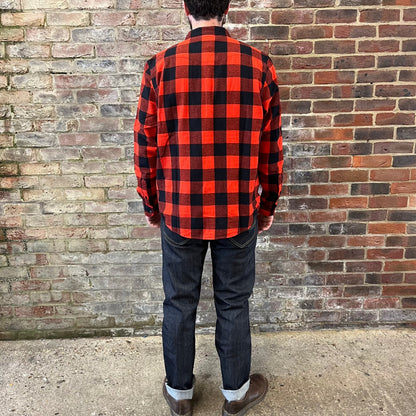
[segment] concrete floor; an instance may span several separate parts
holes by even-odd
[[[246,415],[289,416],[414,416],[416,412],[416,330],[345,330],[338,331],[284,332],[269,334],[254,334],[253,339],[253,371],[263,373],[269,378],[270,388],[265,400]],[[161,384],[164,376],[160,337],[21,341],[0,342],[0,416],[155,416],[170,415],[161,393]],[[212,335],[198,335],[197,340],[197,359],[195,369],[197,379],[194,416],[220,415],[223,399],[218,387],[220,380],[219,366]]]

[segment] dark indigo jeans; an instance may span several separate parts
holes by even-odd
[[[193,382],[193,370],[195,354],[195,327],[196,313],[200,295],[202,271],[207,250],[210,244],[213,270],[213,282],[215,306],[217,315],[215,341],[216,347],[220,360],[223,384],[225,390],[237,390],[249,379],[251,360],[251,342],[248,301],[253,289],[255,277],[255,251],[258,228],[256,220],[250,229],[230,239],[211,240],[187,239],[171,231],[161,220],[161,227],[163,262],[163,282],[165,297],[163,308],[164,312],[163,327],[163,348],[166,374],[168,385],[174,389],[185,390],[192,388]]]

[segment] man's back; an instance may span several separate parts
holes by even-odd
[[[230,37],[224,28],[214,26],[193,29],[184,41],[158,54],[147,62],[142,85],[141,98],[135,129],[138,136],[136,150],[136,168],[143,174],[145,160],[151,157],[157,157],[157,194],[158,208],[163,215],[167,226],[176,233],[189,238],[209,239],[228,238],[247,230],[252,224],[254,211],[263,208],[267,216],[273,210],[281,187],[282,154],[281,143],[279,98],[276,77],[271,60],[259,51]],[[144,177],[144,182],[138,186],[139,193],[150,186]],[[260,182],[264,194],[261,202],[258,190]],[[149,178],[156,173],[149,170]]]

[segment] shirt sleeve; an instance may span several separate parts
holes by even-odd
[[[277,201],[281,193],[283,172],[283,153],[281,123],[281,112],[279,91],[276,73],[270,57],[267,62],[267,69],[262,91],[262,98],[264,114],[263,121],[263,126],[260,144],[259,165],[259,180],[262,189],[259,212],[265,216],[269,216],[273,215],[277,205]]]
[[[149,60],[145,66],[141,86],[136,118],[134,125],[134,159],[135,173],[138,181],[137,190],[143,201],[145,215],[151,216],[159,212],[156,183],[157,143],[157,110],[156,95],[151,76],[151,70],[154,65],[154,60]]]

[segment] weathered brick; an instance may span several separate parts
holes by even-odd
[[[44,25],[45,19],[45,13],[41,12],[29,12],[25,13],[3,13],[1,16],[1,22],[3,26],[40,26]]]
[[[393,167],[399,167],[412,166],[414,167],[416,163],[416,156],[410,155],[406,156],[393,156]]]
[[[339,235],[337,234],[346,235],[356,235],[365,234],[366,232],[366,224],[364,223],[334,223],[329,225],[329,233],[332,235]]]
[[[343,54],[354,53],[356,45],[354,41],[349,41],[345,40],[341,41],[329,40],[322,41],[315,41],[315,53],[320,54],[330,54],[339,53]]]
[[[351,23],[357,21],[357,10],[349,9],[342,9],[336,8],[338,9],[324,10],[318,10],[316,13],[316,23],[320,24],[323,23]]]
[[[116,11],[109,12],[107,11],[105,12],[96,12],[91,15],[92,24],[96,26],[113,26],[111,27],[120,26],[135,26],[136,20],[134,13],[127,11],[114,12]]]
[[[115,0],[71,0],[70,7],[74,9],[109,9],[114,8],[115,4]]]
[[[296,26],[291,29],[290,33],[290,37],[295,40],[300,39],[312,39],[331,38],[333,35],[333,28],[328,25],[318,26]]]
[[[253,26],[251,29],[251,39],[256,40],[261,40],[265,39],[269,40],[282,39],[288,39],[289,35],[289,26]]]
[[[67,0],[21,0],[21,2],[23,10],[32,10],[53,9],[64,9],[68,7],[68,3]]]
[[[415,65],[416,61],[416,57],[411,55],[401,55],[399,56],[395,55],[393,56],[379,56],[378,59],[378,67],[380,68],[397,67],[411,67]]]
[[[379,27],[379,31],[380,37],[402,37],[407,38],[416,36],[416,25],[396,25],[392,24],[394,25],[380,25]]]
[[[400,10],[396,9],[367,9],[360,11],[360,19],[359,17],[360,22],[369,22],[374,23],[400,21]]]
[[[393,139],[394,133],[394,129],[392,128],[359,128],[355,129],[355,137],[353,137],[357,140],[384,140]]]
[[[334,33],[335,38],[372,38],[376,37],[377,33],[377,29],[375,26],[365,25],[356,26],[354,25],[336,25]]]
[[[90,20],[89,13],[85,12],[76,11],[70,12],[54,12],[52,11],[47,13],[47,24],[50,26],[89,26]]]
[[[366,209],[368,210],[354,211],[349,211],[348,214],[348,220],[353,221],[365,221],[369,222],[372,221],[381,221],[386,220],[387,216],[387,211],[385,210],[370,210]]]
[[[70,40],[70,31],[66,28],[58,28],[52,27],[50,28],[30,28],[26,29],[26,37],[27,41],[32,42],[62,42]]]
[[[313,10],[288,10],[282,11],[273,11],[271,15],[271,24],[281,24],[285,25],[294,24],[311,24],[313,21]]]
[[[91,57],[94,55],[94,49],[93,45],[89,44],[68,44],[62,43],[64,44],[56,44],[52,46],[52,56],[56,58],[69,58],[82,57],[86,56]]]
[[[41,45],[43,44],[36,45],[29,43],[18,43],[20,44],[7,45],[6,49],[9,57],[16,58],[48,58],[50,55],[50,45]]]

